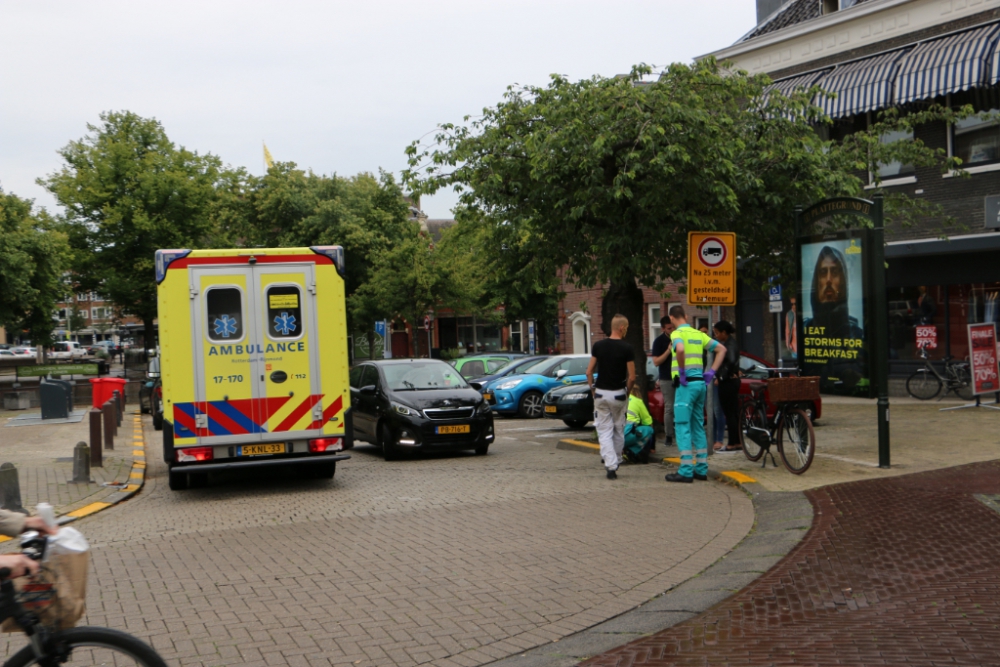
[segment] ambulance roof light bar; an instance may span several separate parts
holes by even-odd
[[[311,246],[310,249],[315,253],[329,257],[333,262],[336,267],[339,274],[343,277],[345,274],[345,265],[344,250],[342,246],[332,245],[334,246]]]

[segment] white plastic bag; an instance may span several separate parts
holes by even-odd
[[[53,536],[49,536],[46,550],[45,560],[47,561],[51,556],[62,555],[71,555],[83,553],[89,551],[89,544],[83,535],[77,530],[71,527],[62,527]]]

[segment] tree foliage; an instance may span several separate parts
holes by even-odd
[[[102,113],[100,125],[87,125],[89,134],[58,151],[65,163],[62,169],[39,181],[65,209],[65,229],[72,249],[72,271],[82,291],[95,291],[126,314],[134,315],[145,323],[147,345],[153,341],[152,325],[157,307],[153,253],[160,248],[203,248],[212,229],[209,213],[221,167],[219,159],[210,155],[203,156],[173,144],[158,121],[126,111]]]
[[[55,325],[53,317],[57,303],[67,294],[63,276],[69,252],[66,237],[53,229],[53,220],[43,212],[33,212],[31,201],[0,190],[0,325],[15,333],[23,332],[36,345],[49,346],[53,341],[52,333]]]
[[[785,96],[769,90],[770,79],[727,70],[710,60],[691,65],[673,64],[651,82],[645,80],[653,68],[637,65],[628,76],[571,81],[555,74],[547,87],[510,87],[499,104],[462,125],[444,124],[427,145],[415,141],[408,149],[410,166],[403,183],[420,194],[452,187],[460,193],[461,214],[480,217],[496,248],[512,248],[531,261],[531,271],[565,270],[567,277],[580,286],[608,285],[607,299],[617,302],[630,319],[642,316],[640,284],[658,287],[685,276],[688,231],[736,231],[739,257],[753,258],[751,279],[789,272],[794,240],[792,230],[794,206],[834,195],[857,196],[864,192],[863,175],[896,158],[909,164],[955,166],[944,156],[916,141],[882,142],[883,132],[955,115],[939,108],[904,117],[888,113],[870,128],[841,143],[824,140],[816,127],[830,121],[811,103],[819,88]],[[638,352],[643,347],[641,326],[633,321],[629,338]]]

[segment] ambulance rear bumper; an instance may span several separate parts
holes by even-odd
[[[212,472],[216,471],[269,466],[286,466],[305,465],[350,459],[351,455],[341,454],[335,455],[322,455],[254,460],[214,461],[210,463],[198,464],[174,464],[171,468],[176,471],[191,472]]]

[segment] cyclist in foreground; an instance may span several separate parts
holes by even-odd
[[[0,534],[10,537],[16,537],[22,533],[31,530],[37,531],[42,536],[52,535],[54,532],[41,517],[28,517],[21,513],[0,509]],[[6,554],[0,556],[0,568],[8,568],[12,571],[10,577],[15,578],[37,573],[40,564],[23,554]]]

